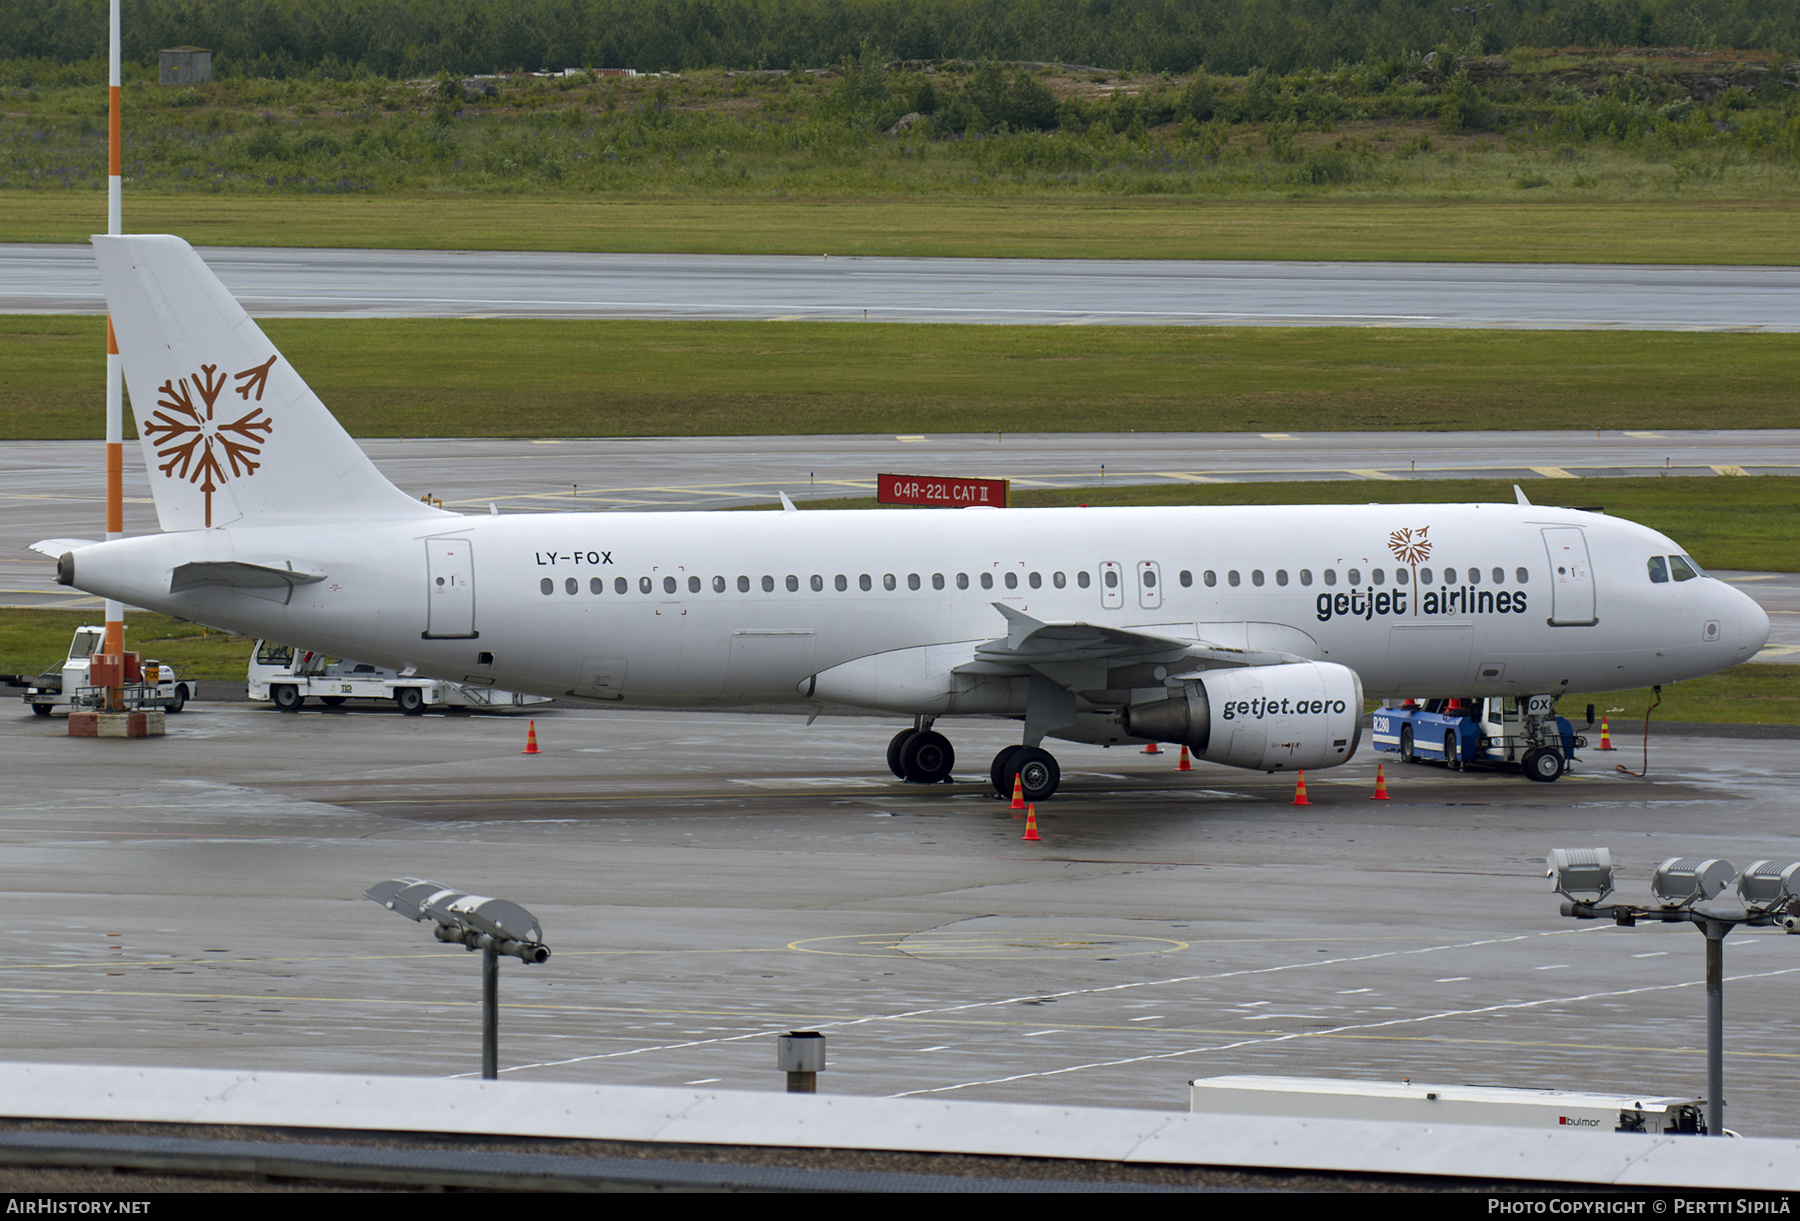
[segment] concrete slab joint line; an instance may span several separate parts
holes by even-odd
[[[0,1092],[15,1117],[553,1137],[722,1145],[857,1148],[1187,1165],[1219,1165],[1551,1182],[1762,1190],[1800,1190],[1800,1141],[1750,1138],[1731,1140],[1201,1114],[1105,1108],[523,1082],[477,1082],[419,1078],[0,1063]]]

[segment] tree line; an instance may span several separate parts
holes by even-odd
[[[1447,43],[1494,52],[1517,46],[1719,46],[1800,55],[1800,6],[1789,0],[1498,0],[1486,6],[1422,0],[124,0],[123,54],[131,61],[152,65],[160,48],[193,44],[213,50],[217,74],[274,78],[414,77],[434,74],[611,67],[656,71],[712,67],[793,69],[826,66],[870,55],[902,60],[962,58],[1065,63],[1120,70],[1241,75],[1258,68],[1282,73],[1400,55]],[[0,58],[67,65],[95,63],[107,40],[107,0],[0,0]]]

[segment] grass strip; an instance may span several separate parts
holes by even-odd
[[[1671,201],[1293,200],[1244,202],[1185,199],[917,198],[484,195],[411,192],[377,197],[270,197],[128,194],[124,216],[131,232],[175,232],[196,245],[595,251],[665,253],[1014,257],[1790,265],[1800,261],[1800,201]],[[106,227],[104,189],[92,192],[0,192],[0,242],[83,242]]]
[[[126,616],[126,650],[182,668],[183,678],[244,681],[253,641],[159,614],[136,612]],[[0,673],[34,676],[61,664],[77,626],[101,624],[101,610],[49,610],[12,608],[0,609]],[[0,686],[0,698],[14,698],[21,692]]]
[[[264,328],[355,436],[518,437],[1012,432],[1752,428],[1800,427],[1792,373],[1800,336],[1658,332],[1285,328],[967,326],[893,323],[580,320],[270,319]],[[0,440],[100,437],[103,321],[97,317],[0,315]]]

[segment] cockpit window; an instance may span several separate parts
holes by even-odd
[[[1674,580],[1678,582],[1691,580],[1701,575],[1696,566],[1684,556],[1680,555],[1669,556],[1669,562]]]
[[[1647,562],[1647,567],[1649,578],[1652,583],[1667,583],[1669,579],[1668,568],[1665,558],[1660,556],[1651,556]]]

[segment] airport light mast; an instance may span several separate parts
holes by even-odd
[[[1788,934],[1800,934],[1800,862],[1782,863],[1760,859],[1741,873],[1724,860],[1672,857],[1661,862],[1650,884],[1657,905],[1604,904],[1613,891],[1612,864],[1608,848],[1554,849],[1546,857],[1547,875],[1555,881],[1555,890],[1569,901],[1561,905],[1562,915],[1579,919],[1611,918],[1619,927],[1634,927],[1640,918],[1667,923],[1687,921],[1699,928],[1706,938],[1705,978],[1707,993],[1707,1132],[1712,1136],[1726,1135],[1723,1120],[1723,938],[1735,927],[1780,925]],[[1719,898],[1735,876],[1737,898]]]
[[[123,537],[122,488],[122,432],[123,398],[122,365],[109,311],[106,326],[106,478],[105,537],[109,541]],[[122,149],[120,0],[110,0],[109,57],[108,200],[107,233],[114,236],[122,235]],[[104,613],[105,632],[103,651],[116,657],[124,653],[123,603],[107,598]]]

